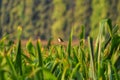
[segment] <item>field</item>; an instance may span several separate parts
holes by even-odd
[[[8,40],[8,35],[3,36],[0,40],[0,80],[120,80],[120,30],[118,26],[117,25],[113,26],[111,20],[109,19],[105,19],[100,22],[98,34],[97,38],[95,39],[89,36],[86,40],[85,37],[84,27],[81,33],[78,41],[73,42],[72,37],[72,36],[74,32],[72,30],[69,39],[69,41],[67,42],[60,43],[52,41],[52,39],[49,39],[47,43],[45,41],[45,43],[39,39],[35,41],[30,40],[26,41],[22,41],[21,38],[22,32],[22,28],[18,26],[17,40],[16,38],[15,42]]]

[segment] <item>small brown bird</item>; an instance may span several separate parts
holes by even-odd
[[[65,42],[62,40],[63,39],[59,37],[58,40],[58,42]]]

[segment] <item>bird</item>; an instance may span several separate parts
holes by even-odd
[[[58,37],[58,42],[64,42],[62,38]]]

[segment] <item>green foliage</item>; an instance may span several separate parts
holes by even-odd
[[[75,31],[76,33],[73,35],[77,35],[78,38],[78,32],[81,32],[81,28],[82,30],[81,26],[86,25],[84,27],[86,28],[84,28],[86,31],[85,36],[88,36],[90,29],[90,19],[92,10],[91,9],[91,1],[87,0],[81,1],[83,0],[78,0],[74,1],[75,3],[74,14],[73,12],[74,16],[74,21],[73,19],[74,23]],[[89,4],[88,5],[88,3],[89,3]],[[84,7],[83,8],[83,6],[84,6]],[[86,13],[87,13],[87,14],[86,15]]]
[[[116,0],[112,0],[108,1],[104,0],[97,1],[99,0],[91,0],[93,1],[87,0],[83,0],[85,1],[79,0],[33,0],[9,0],[0,0],[0,36],[2,36],[5,34],[10,34],[12,35],[8,37],[15,40],[15,36],[11,36],[16,34],[15,33],[17,26],[22,26],[23,30],[23,34],[21,38],[23,39],[27,39],[31,38],[36,39],[39,37],[46,40],[50,38],[51,36],[56,39],[56,37],[61,37],[66,39],[64,40],[68,40],[69,38],[70,32],[72,27],[74,27],[74,31],[73,38],[74,39],[78,38],[79,34],[80,33],[82,28],[81,26],[84,25],[85,29],[85,39],[89,34],[93,37],[97,38],[97,35],[96,35],[99,28],[97,27],[99,26],[98,22],[102,20],[102,19],[109,18],[113,20],[112,22],[114,26],[116,23],[119,24],[120,19],[119,15],[120,17],[120,1]],[[59,33],[61,36],[56,35]],[[92,30],[91,32],[89,31]]]
[[[40,44],[40,40],[37,40],[37,51],[38,49],[37,53],[38,51],[38,56],[39,64],[38,64],[41,69],[43,67],[43,63],[41,50]],[[44,78],[43,79],[44,74],[43,76],[43,70],[42,69],[38,71],[36,75],[37,75],[38,80],[43,80]]]
[[[68,47],[68,58],[70,58],[72,47],[71,43],[72,45],[72,42],[73,30],[72,28],[71,33],[69,38]]]
[[[60,37],[64,37],[64,31],[63,30],[65,26],[65,22],[64,18],[61,18],[55,22],[52,26],[52,34],[54,37],[55,38]],[[58,35],[58,33],[59,33],[59,34]]]
[[[0,39],[0,79],[5,80],[9,80],[7,79],[14,80],[22,80],[26,79],[33,80],[44,80],[48,79],[55,80],[69,80],[73,79],[73,80],[77,79],[77,80],[81,79],[87,80],[85,79],[97,80],[95,79],[102,80],[119,80],[120,78],[120,62],[119,64],[120,58],[120,40],[119,27],[117,26],[113,26],[113,25],[110,19],[105,19],[100,22],[99,29],[99,33],[96,39],[89,37],[86,41],[84,35],[84,31],[80,34],[80,44],[76,45],[77,46],[72,46],[73,29],[72,29],[67,46],[62,45],[58,44],[59,45],[50,44],[50,42],[48,42],[49,49],[45,45],[45,47],[42,46],[40,40],[38,39],[36,43],[37,44],[32,44],[32,40],[30,39],[27,43],[25,48],[21,43],[21,36],[22,30],[19,26],[17,33],[17,44],[10,41],[6,38],[10,35],[6,35]],[[84,27],[82,29],[84,30]]]
[[[62,1],[64,0],[58,0],[60,1],[56,0],[53,0],[54,8],[54,12],[52,16],[53,20],[55,20],[53,19],[57,20],[64,16],[64,14],[66,10],[66,6],[64,2]]]
[[[117,10],[118,14],[116,22],[119,26],[120,25],[119,20],[120,22],[120,1],[119,0],[117,4],[118,4],[117,6]]]

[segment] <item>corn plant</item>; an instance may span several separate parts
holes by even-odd
[[[100,80],[119,80],[120,78],[120,36],[119,29],[118,25],[112,25],[112,23],[110,19],[105,19],[100,22],[98,34],[97,39],[93,39],[93,38],[89,36],[86,40],[85,35],[85,30],[84,26],[82,26],[82,30],[80,34],[80,38],[79,43],[78,45],[72,46],[72,39],[73,29],[71,32],[67,46],[58,44],[51,44],[52,39],[48,40],[48,42],[47,46],[43,46],[39,38],[34,45],[32,42],[32,39],[28,40],[25,47],[21,44],[22,40],[21,39],[22,32],[22,28],[18,26],[17,35],[17,39],[16,43],[8,38],[10,36],[8,35],[4,35],[0,40],[0,79],[3,80],[50,80]]]

